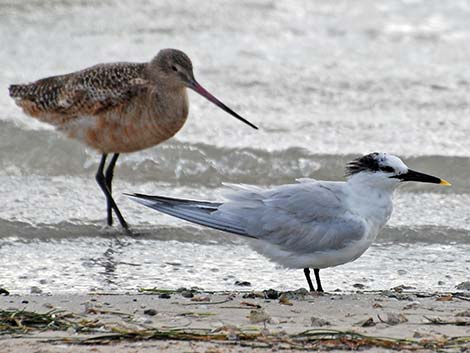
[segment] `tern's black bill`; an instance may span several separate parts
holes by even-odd
[[[195,91],[204,97],[208,100],[236,118],[241,121],[253,128],[258,130],[258,127],[253,124],[239,115],[215,97],[210,93],[196,81],[194,80],[188,83],[189,88],[193,89]]]
[[[393,176],[390,177],[392,178],[396,178],[401,180],[402,181],[414,181],[418,182],[431,183],[445,185],[451,185],[450,183],[445,180],[429,175],[419,172],[412,170],[407,170],[409,171],[407,173]]]

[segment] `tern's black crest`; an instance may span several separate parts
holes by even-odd
[[[366,171],[371,172],[376,172],[380,170],[380,153],[374,152],[356,159],[348,163],[346,167],[346,176],[350,176],[360,172]]]

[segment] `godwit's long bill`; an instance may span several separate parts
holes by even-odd
[[[300,179],[299,184],[283,185],[266,189],[244,185],[238,186],[234,185],[235,191],[227,196],[225,202],[207,202],[137,194],[131,195],[136,201],[161,212],[198,224],[238,235],[247,238],[254,249],[274,261],[288,268],[303,268],[310,290],[315,291],[310,276],[310,268],[314,269],[317,291],[323,292],[319,271],[324,268],[341,265],[354,260],[361,256],[369,247],[390,218],[392,211],[392,197],[396,188],[404,181],[413,181],[446,185],[450,185],[447,181],[409,169],[398,157],[384,153],[372,153],[350,162],[347,167],[348,180],[344,182]]]
[[[71,137],[79,140],[103,154],[95,177],[107,200],[107,223],[112,226],[113,220],[112,213],[113,209],[122,227],[128,229],[127,224],[112,196],[112,182],[114,168],[120,153],[129,153],[154,146],[170,138],[180,130],[187,118],[189,107],[186,87],[192,89],[231,115],[255,129],[258,128],[232,110],[212,95],[195,80],[191,60],[184,52],[174,49],[162,49],[149,63],[109,63],[101,64],[79,71],[63,75],[48,77],[29,84],[11,85],[9,89],[10,95],[26,114],[53,125]],[[114,155],[105,169],[107,156],[111,153]]]

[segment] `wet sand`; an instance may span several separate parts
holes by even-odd
[[[39,313],[52,313],[58,321],[48,324],[53,330],[33,328],[26,330],[27,320],[22,321],[24,332],[15,330],[13,320],[8,327],[0,320],[1,329],[0,344],[2,353],[13,353],[35,351],[43,353],[68,352],[213,352],[266,352],[289,349],[294,352],[307,349],[328,350],[360,349],[370,352],[382,351],[386,349],[409,350],[424,352],[442,350],[459,352],[470,347],[470,292],[450,293],[434,293],[412,292],[402,287],[380,292],[328,293],[321,295],[308,293],[302,289],[292,292],[281,293],[274,291],[252,292],[227,292],[207,293],[202,291],[156,292],[117,295],[98,293],[83,295],[13,295],[0,297],[0,310],[14,312],[18,322],[21,315],[16,311],[24,310]]]

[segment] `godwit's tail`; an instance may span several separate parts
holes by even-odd
[[[9,86],[9,93],[17,105],[22,108],[25,113],[42,121],[55,125],[54,122],[63,121],[50,113],[56,113],[55,108],[59,91],[58,87],[52,87],[49,85],[43,85],[35,83],[25,84],[14,84]]]
[[[63,76],[55,76],[47,78],[28,84],[13,84],[9,86],[9,94],[15,101],[28,115],[37,116],[41,113],[51,112],[56,110],[61,97],[61,89],[64,87]]]
[[[27,96],[30,90],[29,87],[31,86],[27,84],[13,84],[9,86],[9,93],[10,97],[14,98],[15,100],[22,99],[26,96]]]

